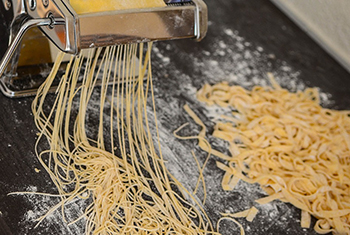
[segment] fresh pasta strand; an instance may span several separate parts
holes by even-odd
[[[85,209],[84,214],[69,222],[73,223],[83,218],[86,219],[85,234],[215,234],[209,219],[200,204],[166,169],[161,151],[158,132],[157,137],[158,144],[153,142],[149,117],[146,109],[148,97],[152,100],[153,112],[155,112],[150,58],[151,42],[145,49],[143,44],[134,44],[99,48],[95,51],[90,51],[87,58],[80,56],[72,57],[67,66],[66,73],[62,76],[51,111],[46,113],[45,107],[48,91],[62,61],[63,54],[59,55],[51,73],[39,90],[33,102],[32,107],[36,125],[39,130],[36,152],[39,160],[57,187],[61,202],[42,217],[39,223],[50,213],[59,208],[64,212],[65,205],[78,198],[88,198],[93,200]],[[102,81],[100,91],[97,132],[96,138],[87,135],[86,123],[89,105],[98,76]],[[50,149],[39,152],[38,145],[44,138],[50,143]],[[185,201],[181,195],[174,191],[171,185],[176,185],[180,192],[190,198],[190,202]],[[111,97],[107,97],[108,84],[110,80],[114,81]],[[79,111],[73,112],[73,102],[79,102]],[[83,70],[82,85],[78,87],[76,83]],[[106,139],[106,133],[110,133],[109,139]],[[138,64],[136,58],[140,58]]]
[[[247,221],[252,222],[259,211],[258,210],[258,209],[253,206],[249,209],[235,213],[221,213],[222,216],[237,218],[242,218],[242,217],[246,218]]]
[[[220,223],[224,220],[232,221],[233,222],[237,225],[239,226],[240,230],[240,235],[245,235],[245,232],[243,227],[238,221],[231,217],[223,216],[225,217],[221,217],[218,221],[217,224],[217,229],[219,233],[220,227]]]
[[[319,233],[350,234],[350,111],[339,111],[322,108],[319,104],[320,100],[317,89],[312,88],[292,93],[280,87],[271,74],[268,74],[273,87],[266,87],[256,86],[250,91],[238,86],[231,86],[226,82],[213,85],[206,84],[197,92],[197,99],[209,105],[218,105],[224,107],[230,107],[238,111],[233,112],[233,117],[229,117],[226,122],[217,122],[212,135],[229,142],[231,156],[226,156],[221,153],[217,154],[211,150],[210,152],[223,160],[227,161],[227,164],[217,163],[218,167],[226,172],[222,184],[226,190],[232,190],[231,179],[238,178],[250,183],[259,183],[270,196],[257,200],[258,203],[265,203],[277,199],[290,203],[302,210],[301,226],[310,227],[310,214],[317,218],[314,230]],[[205,129],[204,125],[191,109],[190,113],[186,110],[196,123]],[[201,138],[205,138],[202,133]]]

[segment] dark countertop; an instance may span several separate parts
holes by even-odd
[[[172,131],[182,124],[191,120],[181,108],[187,102],[205,122],[206,126],[211,126],[210,112],[194,98],[194,89],[198,89],[206,82],[213,83],[224,80],[249,87],[266,81],[266,72],[273,72],[282,85],[292,90],[306,86],[317,86],[323,92],[324,106],[337,109],[350,109],[350,75],[324,51],[270,2],[266,0],[251,1],[243,0],[207,0],[210,24],[207,36],[202,42],[186,41],[160,42],[155,44],[153,56],[153,69],[157,111],[162,141],[170,170],[182,180],[189,179],[186,186],[193,187],[196,181],[195,162],[190,160],[190,150],[195,147],[195,141],[183,141],[175,139],[172,135]],[[67,229],[56,217],[50,218],[36,229],[34,219],[38,217],[37,210],[43,213],[54,204],[55,199],[36,196],[7,196],[9,192],[30,190],[55,193],[53,184],[35,157],[34,148],[36,137],[36,130],[30,108],[33,98],[10,99],[0,94],[1,111],[0,116],[0,201],[0,215],[13,234],[79,234],[79,229],[73,228]],[[234,212],[249,208],[254,205],[254,200],[264,195],[259,187],[241,182],[233,192],[225,192],[220,189],[222,173],[215,165],[215,158],[212,158],[204,172],[208,188],[208,202],[205,206],[214,224],[219,218],[219,212],[229,211]],[[300,211],[288,204],[275,202],[268,206],[261,207],[256,219],[251,223],[240,220],[246,230],[246,234],[315,234],[312,229],[301,229],[299,223]],[[237,227],[230,223],[222,223],[223,234],[239,234]],[[193,123],[182,134],[192,134],[199,129]],[[200,162],[204,161],[206,154],[196,149]],[[5,234],[0,227],[0,234]],[[220,143],[214,143],[220,148]],[[38,174],[35,169],[41,170]]]

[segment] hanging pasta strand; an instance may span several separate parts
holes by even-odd
[[[60,207],[64,216],[65,204],[80,198],[92,201],[86,206],[84,214],[67,223],[74,223],[82,218],[86,220],[85,234],[213,234],[213,229],[208,218],[198,202],[166,169],[160,147],[158,131],[156,135],[156,144],[151,131],[150,122],[155,123],[157,129],[157,120],[151,120],[147,108],[147,100],[151,100],[153,111],[155,115],[154,99],[150,60],[151,44],[147,44],[147,48],[142,44],[131,44],[90,50],[86,59],[82,56],[73,57],[68,64],[66,72],[62,77],[50,112],[46,113],[44,108],[46,104],[47,94],[62,60],[62,53],[58,58],[51,73],[39,90],[32,107],[36,125],[39,130],[39,136],[36,148],[38,159],[47,171],[58,190],[62,202],[49,211],[42,219]],[[97,80],[101,78],[100,103],[98,114],[97,136],[87,136],[87,120],[89,106]],[[50,148],[39,153],[39,144],[44,138],[49,142]],[[172,189],[172,185],[177,185],[180,195]],[[77,101],[80,108],[76,111],[72,110]],[[107,84],[113,80],[111,92]],[[184,195],[190,198],[190,202],[183,200]],[[81,85],[76,84],[82,78]]]

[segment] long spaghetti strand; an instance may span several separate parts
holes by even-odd
[[[158,144],[154,143],[147,106],[147,98],[152,100],[153,112],[155,111],[150,59],[151,43],[145,51],[144,45],[131,44],[105,48],[90,52],[87,58],[80,56],[72,58],[57,90],[51,113],[47,115],[44,108],[48,91],[61,63],[61,54],[55,64],[52,73],[40,89],[32,105],[35,122],[40,132],[36,148],[38,157],[58,189],[61,201],[58,205],[48,212],[49,213],[61,207],[63,216],[65,205],[77,198],[84,198],[92,201],[85,209],[84,214],[69,222],[73,223],[81,219],[86,218],[85,234],[166,234],[170,233],[181,234],[213,234],[213,229],[199,202],[166,170],[160,147],[158,131],[156,135]],[[102,79],[100,91],[97,132],[97,136],[88,136],[86,127],[89,106],[97,79]],[[44,136],[50,145],[50,149],[39,152],[38,147]],[[181,193],[189,197],[192,203],[184,200],[182,196],[173,190],[172,184],[177,186]],[[108,97],[108,84],[110,80],[114,81],[112,96]],[[79,102],[79,110],[73,113],[74,102]],[[82,79],[82,86],[77,85],[77,79]],[[157,129],[157,120],[152,120],[155,124]],[[141,60],[138,64],[136,57]],[[106,146],[106,141],[111,144]],[[151,96],[147,96],[150,90]]]

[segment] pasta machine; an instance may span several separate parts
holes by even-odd
[[[50,70],[53,61],[51,56],[47,56],[45,52],[50,50],[49,41],[60,50],[72,54],[77,54],[83,49],[130,43],[189,38],[200,40],[205,36],[207,29],[207,8],[203,0],[164,0],[167,6],[142,9],[133,9],[81,14],[77,14],[67,0],[0,0],[0,11],[0,88],[5,95],[11,97],[19,97],[35,94],[38,87],[44,80]],[[27,53],[27,59],[20,58]],[[30,52],[28,48],[36,48]],[[35,55],[40,58],[36,62]]]

